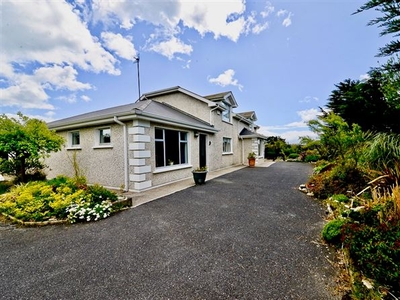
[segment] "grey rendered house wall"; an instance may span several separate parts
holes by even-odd
[[[80,148],[68,148],[68,135],[70,131],[61,131],[57,133],[64,137],[66,142],[62,151],[52,153],[50,157],[46,159],[45,163],[51,167],[46,170],[49,179],[61,175],[74,176],[75,174],[73,163],[74,151],[76,154],[76,160],[81,174],[85,176],[89,183],[97,183],[107,187],[120,188],[124,183],[124,165],[123,142],[123,127],[117,124],[112,124],[101,127],[111,127],[111,143],[110,147],[96,147],[96,130],[100,127],[91,127],[79,129],[80,135]]]

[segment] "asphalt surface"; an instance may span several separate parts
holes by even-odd
[[[329,253],[326,247],[320,244],[320,233],[324,223],[322,206],[299,191],[298,186],[305,182],[312,168],[305,164],[280,162],[266,168],[244,168],[211,180],[204,185],[191,187],[159,199],[119,213],[107,219],[91,223],[34,228],[2,227],[0,231],[0,299],[319,299],[340,299],[334,294],[333,287],[335,271],[326,258]]]

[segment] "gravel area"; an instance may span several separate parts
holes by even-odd
[[[191,187],[162,198],[119,213],[110,218],[93,223],[27,228],[4,226],[0,232],[0,299],[317,299],[341,299],[334,292],[335,271],[328,261],[329,251],[321,242],[320,233],[324,223],[322,206],[299,191],[298,186],[306,181],[311,171],[311,165],[298,163],[278,162],[267,168],[244,168],[209,181],[204,185]]]

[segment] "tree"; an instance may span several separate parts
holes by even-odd
[[[383,29],[381,32],[381,36],[390,35],[391,33],[394,37],[399,36],[400,28],[400,0],[370,0],[359,8],[355,13],[356,14],[367,10],[374,9],[377,11],[381,12],[383,16],[378,17],[372,20],[368,23],[369,26],[373,25],[377,25]],[[400,40],[393,40],[380,49],[379,50],[378,56],[389,56],[400,52]],[[399,68],[400,66],[398,63],[397,65]]]
[[[369,78],[363,81],[348,79],[335,85],[336,89],[332,91],[327,103],[327,107],[340,116],[350,125],[359,124],[364,131],[385,132],[393,132],[400,133],[400,103],[398,103],[398,90],[399,84],[397,72],[390,73],[387,71],[377,69],[373,69],[368,73]]]
[[[400,110],[400,71],[399,73],[400,67],[400,57],[396,56],[389,59],[384,67],[384,71],[382,74],[385,84],[381,87],[389,106],[391,106],[393,109]]]
[[[312,120],[308,121],[308,125],[311,131],[315,133],[319,136],[319,140],[318,147],[320,147],[319,151],[323,156],[322,158],[331,161],[337,161],[343,163],[347,162],[352,163],[355,168],[360,157],[360,151],[364,141],[365,141],[365,137],[359,125],[355,124],[351,126],[347,123],[339,116],[333,112],[326,112],[321,109],[323,114]]]
[[[8,117],[4,114],[0,116],[0,173],[12,175],[16,176],[18,181],[26,182],[28,174],[33,174],[44,169],[43,160],[51,152],[60,150],[65,140],[53,131],[49,130],[45,122],[34,118],[29,118],[18,112],[18,118]]]
[[[266,158],[270,158],[274,160],[278,157],[281,156],[285,159],[285,151],[289,146],[284,139],[278,136],[271,136],[266,139],[265,151],[266,153]]]

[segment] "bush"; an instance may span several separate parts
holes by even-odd
[[[348,165],[344,165],[340,164],[326,171],[315,174],[309,179],[308,185],[315,196],[320,199],[325,199],[331,196],[337,194],[347,194],[348,191],[352,191],[357,192],[363,189],[367,184],[368,180],[362,170],[352,167]]]
[[[88,187],[85,185],[77,185],[83,181],[79,181],[64,176],[60,176],[48,181],[32,182],[15,186],[9,192],[2,195],[0,199],[0,212],[7,214],[23,221],[45,221],[51,218],[62,219],[68,218],[73,221],[74,217],[71,212],[71,208],[78,207],[80,211],[84,210],[85,220],[95,220],[108,216],[111,211],[108,207],[108,200],[114,201],[118,199],[116,194],[99,185]],[[82,215],[77,211],[77,217]]]
[[[339,244],[341,240],[342,228],[345,223],[345,219],[335,219],[325,224],[325,225],[322,232],[322,236],[324,240],[331,244],[335,245]]]
[[[9,191],[13,184],[11,183],[13,182],[7,181],[1,181],[0,184],[0,195],[5,193]]]
[[[91,200],[92,202],[96,203],[100,203],[108,199],[113,201],[117,200],[117,195],[104,187],[97,184],[90,186],[87,187],[87,193],[90,194]]]
[[[315,162],[319,160],[321,158],[317,155],[316,155],[310,154],[312,155],[306,155],[305,159],[303,160],[306,162]]]
[[[332,198],[333,201],[337,201],[342,203],[346,203],[350,200],[349,199],[346,195],[342,194],[335,194],[337,195],[333,195]]]
[[[398,288],[400,285],[400,221],[390,223],[383,223],[378,226],[370,226],[366,224],[353,223],[344,225],[344,245],[348,250],[354,264],[364,275],[376,281],[382,285],[387,285]]]
[[[290,153],[288,156],[289,159],[298,159],[299,158],[299,154],[295,153]]]

